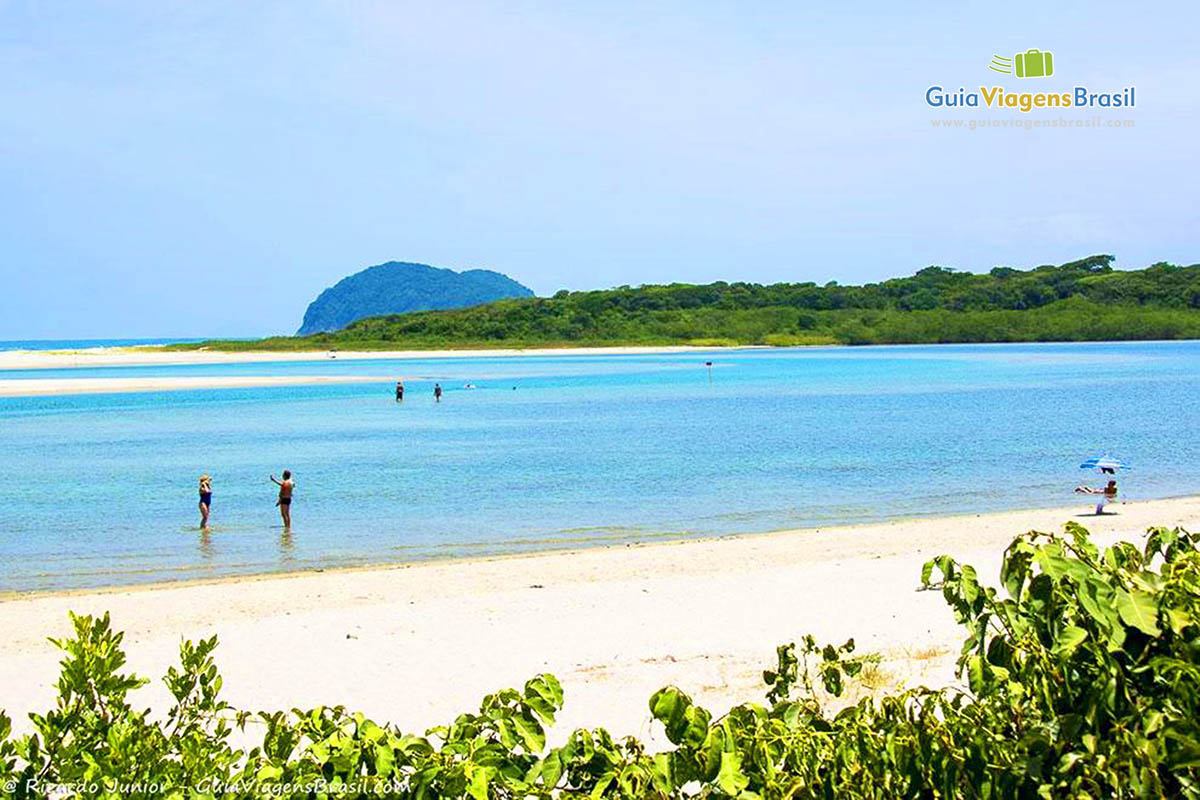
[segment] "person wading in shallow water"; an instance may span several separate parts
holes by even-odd
[[[206,474],[199,477],[199,508],[201,515],[201,521],[200,525],[201,529],[207,529],[209,526],[209,520],[212,498],[211,478]]]
[[[435,402],[440,403],[443,392],[442,388],[439,383],[435,383],[434,392]]]
[[[285,469],[282,474],[282,480],[277,480],[273,474],[270,477],[272,481],[279,486],[279,491],[276,505],[279,507],[284,528],[290,530],[290,508],[294,487],[294,483],[291,478],[290,470]]]

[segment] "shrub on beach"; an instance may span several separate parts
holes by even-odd
[[[74,617],[74,638],[58,643],[64,652],[56,708],[32,718],[35,733],[12,739],[10,721],[0,713],[0,784],[6,797],[236,797],[569,798],[869,798],[1200,797],[1200,538],[1179,529],[1152,528],[1142,548],[1124,542],[1100,551],[1081,526],[1069,524],[1064,535],[1030,534],[1015,539],[1004,555],[1000,589],[982,586],[974,569],[943,555],[924,565],[922,587],[941,590],[966,635],[958,665],[969,689],[918,689],[867,698],[833,713],[824,698],[842,695],[865,664],[852,645],[820,647],[811,637],[778,648],[778,664],[765,674],[766,703],[738,705],[717,719],[676,687],[662,688],[649,701],[674,748],[652,754],[635,738],[615,740],[603,729],[576,730],[561,747],[546,748],[546,730],[563,704],[562,688],[550,674],[485,697],[479,709],[417,737],[338,707],[251,714],[231,708],[218,698],[222,682],[212,658],[216,639],[181,645],[181,664],[165,677],[176,704],[162,721],[130,706],[128,694],[146,681],[123,673],[122,637],[105,618]],[[244,751],[231,744],[233,731],[253,721],[262,726],[261,744]]]

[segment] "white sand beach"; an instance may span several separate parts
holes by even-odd
[[[775,646],[810,632],[825,642],[855,638],[861,651],[881,654],[876,683],[949,685],[961,637],[939,592],[918,592],[920,564],[943,552],[977,565],[983,580],[996,585],[1001,553],[1013,536],[1030,529],[1057,530],[1068,520],[1080,521],[1105,542],[1120,537],[1136,540],[1152,524],[1200,528],[1200,496],[1115,505],[1111,515],[1092,517],[1085,498],[1072,507],[928,519],[639,546],[625,546],[483,560],[431,563],[0,599],[0,623],[6,642],[0,665],[0,705],[27,731],[26,713],[50,706],[59,656],[46,637],[68,634],[67,612],[112,613],[115,626],[125,631],[130,667],[153,682],[135,696],[134,704],[162,711],[168,698],[159,678],[175,660],[179,639],[218,636],[226,699],[238,706],[262,710],[339,703],[418,732],[477,704],[483,694],[549,670],[565,685],[566,707],[556,734],[585,724],[662,740],[651,725],[646,700],[661,685],[676,684],[714,710],[761,697],[760,672],[773,664]]]
[[[54,351],[22,350],[0,351],[0,370],[27,369],[55,369],[154,365],[159,366],[345,360],[377,360],[533,356],[655,354],[702,352],[717,349],[764,349],[760,347],[721,348],[681,346],[655,347],[608,347],[521,349],[370,351],[304,351],[267,351],[223,352],[208,350],[171,351],[153,347],[102,347]]]
[[[165,391],[205,389],[262,387],[385,382],[396,380],[388,376],[302,376],[180,376],[168,377],[16,379],[0,380],[0,397]]]
[[[78,369],[131,366],[171,366],[260,363],[401,360],[450,358],[579,355],[662,354],[691,352],[712,349],[687,347],[630,347],[515,350],[359,351],[336,352],[332,357],[329,351],[266,352],[169,351],[151,347],[100,347],[75,350],[47,351],[18,350],[0,352],[0,376],[4,370]],[[41,396],[83,394],[309,385],[344,383],[388,382],[404,376],[347,376],[312,375],[246,376],[165,376],[85,378],[56,377],[50,378],[0,379],[0,397]]]

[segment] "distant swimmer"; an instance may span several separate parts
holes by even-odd
[[[464,389],[474,389],[478,388],[475,384],[469,383],[465,384],[464,383]]]
[[[290,530],[290,508],[294,487],[294,483],[291,478],[290,470],[285,469],[282,474],[282,481],[275,478],[274,473],[270,477],[271,481],[279,486],[279,491],[276,505],[279,507],[284,528]]]
[[[395,389],[395,397],[397,402],[403,401],[404,391],[404,385],[402,381],[397,381]]]
[[[443,392],[442,388],[439,383],[435,383],[434,392],[435,402],[440,403],[442,396]]]
[[[200,525],[201,529],[207,529],[208,527],[212,496],[211,477],[206,474],[202,474],[199,479],[199,508],[201,516],[201,521]]]

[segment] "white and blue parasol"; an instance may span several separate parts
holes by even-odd
[[[1080,466],[1081,469],[1094,469],[1102,471],[1111,471],[1128,470],[1132,467],[1123,460],[1107,455],[1088,458]]]

